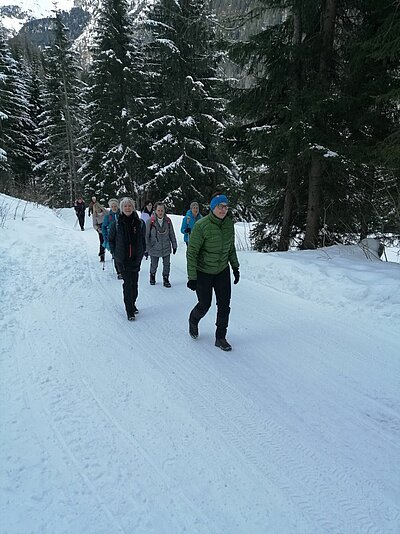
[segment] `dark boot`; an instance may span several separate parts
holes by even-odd
[[[130,321],[134,321],[135,319],[135,315],[132,313],[128,313],[128,320]]]
[[[199,325],[193,322],[189,319],[189,332],[190,336],[194,339],[197,339],[199,335],[198,326]]]
[[[221,339],[216,339],[215,344],[215,346],[219,348],[224,351],[228,351],[232,350],[232,346],[229,344],[225,338],[219,338]]]
[[[150,285],[154,285],[156,284],[155,275],[156,274],[151,274],[150,272]]]
[[[169,277],[168,276],[164,276],[163,279],[163,286],[169,288],[171,287],[171,285],[169,281]]]

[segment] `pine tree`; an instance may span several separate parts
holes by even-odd
[[[29,116],[30,110],[26,81],[24,74],[17,62],[12,56],[5,40],[4,34],[0,30],[0,184],[3,191],[21,191],[29,187],[32,175],[32,168],[33,160],[29,136],[34,126]]]
[[[151,111],[151,121],[146,125],[154,141],[151,146],[153,183],[159,195],[171,209],[183,212],[194,198],[205,205],[216,189],[221,189],[234,196],[238,188],[238,180],[232,170],[232,162],[223,149],[222,139],[226,125],[226,115],[222,81],[218,69],[220,57],[216,44],[216,33],[204,0],[158,0],[150,11],[145,26],[151,33],[150,41],[145,50],[154,70],[150,85],[150,93],[154,98],[155,105]]]
[[[45,152],[45,159],[37,166],[46,174],[42,186],[50,196],[52,205],[71,205],[79,187],[77,172],[78,165],[77,156],[77,141],[80,134],[83,108],[80,96],[82,88],[79,78],[79,68],[75,54],[71,51],[66,28],[62,22],[59,13],[55,13],[54,26],[55,38],[54,43],[45,56],[45,77],[44,110],[40,117],[40,126],[42,138],[40,145]]]
[[[128,16],[128,6],[126,0],[105,0],[101,8],[99,17],[87,98],[89,105],[89,117],[86,138],[87,145],[85,163],[80,172],[84,177],[86,190],[91,191],[99,195],[114,196],[128,193],[133,196],[137,197],[137,183],[142,177],[138,176],[141,163],[138,149],[142,144],[142,127],[141,118],[143,114],[140,96],[144,93],[139,55],[134,49],[130,26],[131,22]],[[136,71],[132,68],[136,64]]]
[[[44,110],[44,102],[43,98],[44,90],[42,79],[44,75],[41,63],[36,57],[33,57],[31,62],[27,67],[29,75],[28,92],[29,90],[29,101],[31,112],[31,118],[35,127],[31,137],[31,147],[33,158],[33,176],[32,180],[35,193],[40,194],[44,193],[46,204],[48,197],[42,186],[44,182],[44,168],[41,164],[45,159],[45,153],[42,147],[41,138],[41,130],[39,127],[40,117]]]
[[[230,109],[237,115],[238,123],[234,131],[233,147],[241,153],[241,165],[251,169],[255,180],[254,186],[261,208],[260,222],[255,231],[257,247],[267,250],[286,250],[294,237],[303,234],[302,248],[314,248],[357,233],[362,236],[374,227],[363,223],[367,218],[376,227],[366,206],[375,201],[373,184],[382,173],[371,157],[384,132],[390,132],[393,112],[377,103],[376,95],[383,95],[388,82],[388,64],[371,61],[362,45],[367,35],[379,31],[380,17],[390,3],[384,6],[371,2],[329,0],[325,2],[263,0],[261,14],[272,8],[280,8],[280,16],[247,41],[233,45],[231,57],[246,69],[253,79],[247,86],[236,90]],[[376,21],[375,27],[371,27],[372,20]]]

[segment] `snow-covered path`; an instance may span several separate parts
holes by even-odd
[[[1,461],[0,533],[206,533],[398,533],[400,529],[400,311],[400,265],[349,263],[349,268],[331,266],[320,293],[330,295],[331,303],[305,299],[307,262],[300,260],[284,272],[282,255],[264,255],[240,251],[242,279],[233,292],[231,320],[228,337],[235,350],[225,354],[213,346],[214,308],[201,323],[200,338],[194,342],[187,334],[187,318],[196,296],[186,288],[185,249],[183,242],[172,260],[171,289],[148,285],[148,263],[143,262],[138,299],[139,315],[134,323],[127,322],[122,304],[121,282],[116,279],[109,256],[104,272],[97,260],[97,238],[87,219],[85,232],[74,230],[72,210],[65,210],[59,219],[47,208],[33,208],[25,220],[10,220],[1,232],[0,280],[2,293],[1,326]],[[361,279],[379,281],[373,269],[384,271],[388,295],[394,294],[384,309],[369,307],[358,314]],[[275,263],[281,281],[288,275],[299,290],[277,288],[272,272]],[[322,278],[321,265],[310,256],[310,270],[317,268]],[[365,288],[364,301],[374,296]],[[181,220],[173,218],[178,233]],[[354,299],[348,297],[349,287],[353,287]],[[271,270],[268,280],[262,274]]]

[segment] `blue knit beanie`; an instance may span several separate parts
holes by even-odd
[[[229,204],[228,200],[226,196],[222,194],[220,194],[211,199],[210,205],[210,209],[213,210],[214,210],[217,205],[222,203]]]

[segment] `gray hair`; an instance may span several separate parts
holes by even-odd
[[[125,205],[130,204],[134,207],[132,208],[135,209],[135,203],[133,199],[129,197],[125,197],[121,200],[120,205],[120,211],[122,212]]]
[[[199,208],[199,206],[198,202],[194,201],[192,203],[191,201],[190,208],[191,210],[194,206],[195,207]]]
[[[118,206],[118,200],[115,198],[111,198],[110,200],[109,198],[108,204],[111,208],[111,204],[113,203],[116,203]]]

